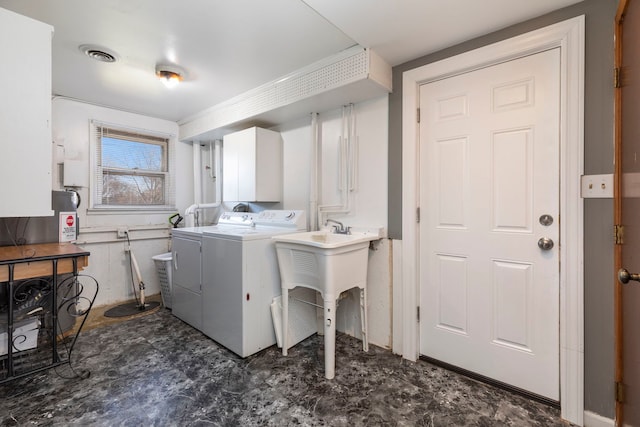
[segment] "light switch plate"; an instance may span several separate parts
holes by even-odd
[[[581,176],[581,198],[613,198],[613,174],[602,174],[600,175],[585,175]]]

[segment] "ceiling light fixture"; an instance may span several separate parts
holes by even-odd
[[[156,75],[162,82],[166,86],[170,88],[175,86],[184,79],[184,71],[179,68],[174,66],[162,65],[158,65],[156,68]]]

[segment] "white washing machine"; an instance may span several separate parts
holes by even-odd
[[[201,331],[220,344],[242,357],[246,357],[275,344],[276,340],[270,308],[273,299],[281,294],[281,284],[274,242],[271,236],[306,230],[307,226],[305,211],[295,210],[266,210],[259,213],[253,213],[253,226],[210,229],[202,231],[202,320]]]

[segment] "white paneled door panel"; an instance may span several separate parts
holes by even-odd
[[[420,204],[422,216],[420,224],[420,352],[424,355],[554,400],[559,400],[559,143],[560,57],[558,48],[424,85],[420,87]],[[547,250],[541,249],[537,242],[544,237],[552,239],[556,246]],[[553,218],[553,222],[540,221],[543,214]]]
[[[492,215],[494,231],[515,232],[519,231],[532,233],[532,199],[533,181],[532,177],[533,157],[532,128],[496,132],[491,134],[491,164]]]
[[[466,215],[465,203],[468,197],[468,178],[467,173],[468,167],[466,158],[467,148],[467,138],[455,138],[453,139],[437,141],[438,192],[439,198],[437,202],[438,210],[438,227],[445,228],[465,228],[467,222]]]
[[[437,278],[438,284],[437,327],[450,331],[466,335],[468,327],[468,319],[467,314],[468,310],[467,297],[468,292],[467,265],[467,261],[465,257],[459,256],[452,256],[441,254],[436,254],[438,266]]]

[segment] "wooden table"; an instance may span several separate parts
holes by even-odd
[[[9,279],[9,269],[8,264],[14,264],[14,275],[13,280],[19,280],[31,278],[49,276],[53,275],[51,259],[58,259],[57,268],[57,274],[74,273],[73,259],[77,259],[77,271],[81,270],[88,265],[89,252],[86,251],[71,243],[45,243],[43,244],[37,244],[17,246],[8,246],[0,247],[0,282],[7,282]]]

